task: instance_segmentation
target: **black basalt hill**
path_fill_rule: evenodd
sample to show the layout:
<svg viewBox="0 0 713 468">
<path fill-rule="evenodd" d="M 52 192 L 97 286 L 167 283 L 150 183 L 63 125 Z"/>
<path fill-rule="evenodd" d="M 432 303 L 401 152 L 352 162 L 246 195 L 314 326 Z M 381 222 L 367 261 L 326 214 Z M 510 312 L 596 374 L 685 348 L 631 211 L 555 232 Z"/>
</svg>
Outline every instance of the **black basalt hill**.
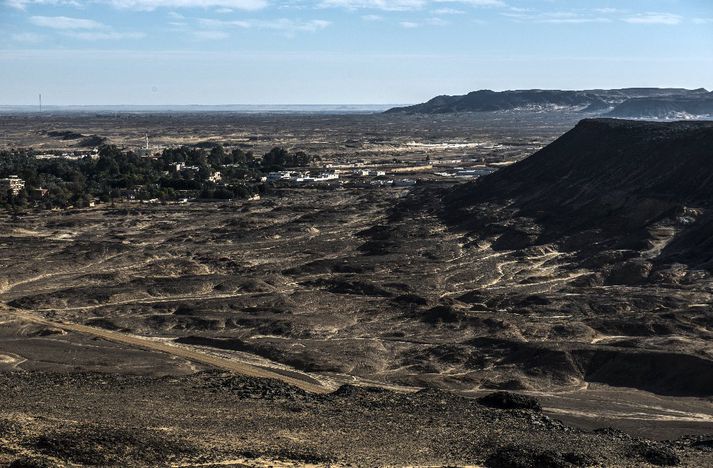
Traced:
<svg viewBox="0 0 713 468">
<path fill-rule="evenodd" d="M 470 184 L 462 185 L 446 196 L 443 216 L 451 225 L 494 240 L 496 248 L 510 249 L 555 242 L 567 250 L 576 250 L 590 255 L 594 250 L 629 249 L 640 252 L 652 248 L 663 230 L 671 234 L 656 256 L 656 261 L 678 262 L 713 270 L 713 122 L 682 122 L 660 123 L 604 119 L 586 119 L 554 142 L 526 159 Z"/>
</svg>

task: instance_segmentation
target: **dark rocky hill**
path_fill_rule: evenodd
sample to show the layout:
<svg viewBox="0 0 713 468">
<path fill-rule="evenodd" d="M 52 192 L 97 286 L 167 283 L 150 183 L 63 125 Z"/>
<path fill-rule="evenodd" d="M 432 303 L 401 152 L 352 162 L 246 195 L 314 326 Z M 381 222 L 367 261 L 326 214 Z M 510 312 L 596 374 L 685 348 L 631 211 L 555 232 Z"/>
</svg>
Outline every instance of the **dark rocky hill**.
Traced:
<svg viewBox="0 0 713 468">
<path fill-rule="evenodd" d="M 589 112 L 602 112 L 630 99 L 640 98 L 687 97 L 695 98 L 699 96 L 707 96 L 708 92 L 704 89 L 689 90 L 677 88 L 627 88 L 623 89 L 606 90 L 600 89 L 576 91 L 550 90 L 515 90 L 498 92 L 489 90 L 481 90 L 458 96 L 438 96 L 425 103 L 404 107 L 389 109 L 387 113 L 428 114 L 467 112 L 499 111 L 518 110 L 549 110 L 558 108 L 581 110 Z"/>
<path fill-rule="evenodd" d="M 553 242 L 570 251 L 581 251 L 584 257 L 602 251 L 631 251 L 630 255 L 644 255 L 656 262 L 680 262 L 710 270 L 713 266 L 713 224 L 713 123 L 699 122 L 652 123 L 607 119 L 587 119 L 547 147 L 520 162 L 471 184 L 461 187 L 447 197 L 445 217 L 463 228 L 496 238 L 494 245 L 504 249 L 519 248 Z"/>
</svg>

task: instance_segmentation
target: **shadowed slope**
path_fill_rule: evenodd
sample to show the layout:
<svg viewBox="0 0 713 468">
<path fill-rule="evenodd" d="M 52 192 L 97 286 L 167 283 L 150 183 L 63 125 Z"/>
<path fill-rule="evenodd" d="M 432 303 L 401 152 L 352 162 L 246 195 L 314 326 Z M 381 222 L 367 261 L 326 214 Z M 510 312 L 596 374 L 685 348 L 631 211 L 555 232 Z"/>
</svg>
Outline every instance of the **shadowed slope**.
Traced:
<svg viewBox="0 0 713 468">
<path fill-rule="evenodd" d="M 667 225 L 676 233 L 676 240 L 661 252 L 660 259 L 670 255 L 681 261 L 707 266 L 711 253 L 707 235 L 711 225 L 705 212 L 713 202 L 713 123 L 693 122 L 655 123 L 598 119 L 581 121 L 575 128 L 550 145 L 526 159 L 479 181 L 459 188 L 448 196 L 445 216 L 449 221 L 469 230 L 484 230 L 499 235 L 503 247 L 522 246 L 557 242 L 570 250 L 600 251 L 609 248 L 644 250 L 652 245 L 651 228 Z M 699 254 L 691 256 L 685 250 L 695 250 Z"/>
</svg>

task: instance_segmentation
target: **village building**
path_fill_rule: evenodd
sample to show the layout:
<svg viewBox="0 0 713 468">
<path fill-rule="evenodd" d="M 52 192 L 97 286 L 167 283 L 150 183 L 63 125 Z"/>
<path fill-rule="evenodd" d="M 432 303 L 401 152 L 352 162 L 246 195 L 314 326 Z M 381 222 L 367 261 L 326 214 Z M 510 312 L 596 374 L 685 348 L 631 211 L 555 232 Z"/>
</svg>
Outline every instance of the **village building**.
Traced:
<svg viewBox="0 0 713 468">
<path fill-rule="evenodd" d="M 40 188 L 35 188 L 31 190 L 30 189 L 29 195 L 30 193 L 30 198 L 34 200 L 38 200 L 43 198 L 47 196 L 49 192 L 50 191 L 46 188 L 38 187 Z"/>
<path fill-rule="evenodd" d="M 275 172 L 270 172 L 267 177 L 267 182 L 272 182 L 284 180 L 289 180 L 292 176 L 292 172 L 290 171 L 279 171 Z"/>
<path fill-rule="evenodd" d="M 10 192 L 13 196 L 17 196 L 25 187 L 25 181 L 16 175 L 10 175 L 9 177 L 0 179 L 0 191 L 5 193 Z"/>
</svg>

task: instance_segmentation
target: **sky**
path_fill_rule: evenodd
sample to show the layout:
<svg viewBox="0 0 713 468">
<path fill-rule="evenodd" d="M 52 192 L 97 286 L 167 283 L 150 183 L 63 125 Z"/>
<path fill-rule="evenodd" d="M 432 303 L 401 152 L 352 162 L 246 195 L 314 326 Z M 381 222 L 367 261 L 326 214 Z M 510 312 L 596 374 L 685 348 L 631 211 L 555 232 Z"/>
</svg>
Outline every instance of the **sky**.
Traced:
<svg viewBox="0 0 713 468">
<path fill-rule="evenodd" d="M 580 89 L 640 86 L 663 86 L 713 89 L 713 0 L 88 0 L 0 0 L 0 105 L 35 105 L 40 92 L 47 105 L 320 104 L 404 104 L 420 102 L 441 94 L 463 94 L 476 89 Z"/>
</svg>

